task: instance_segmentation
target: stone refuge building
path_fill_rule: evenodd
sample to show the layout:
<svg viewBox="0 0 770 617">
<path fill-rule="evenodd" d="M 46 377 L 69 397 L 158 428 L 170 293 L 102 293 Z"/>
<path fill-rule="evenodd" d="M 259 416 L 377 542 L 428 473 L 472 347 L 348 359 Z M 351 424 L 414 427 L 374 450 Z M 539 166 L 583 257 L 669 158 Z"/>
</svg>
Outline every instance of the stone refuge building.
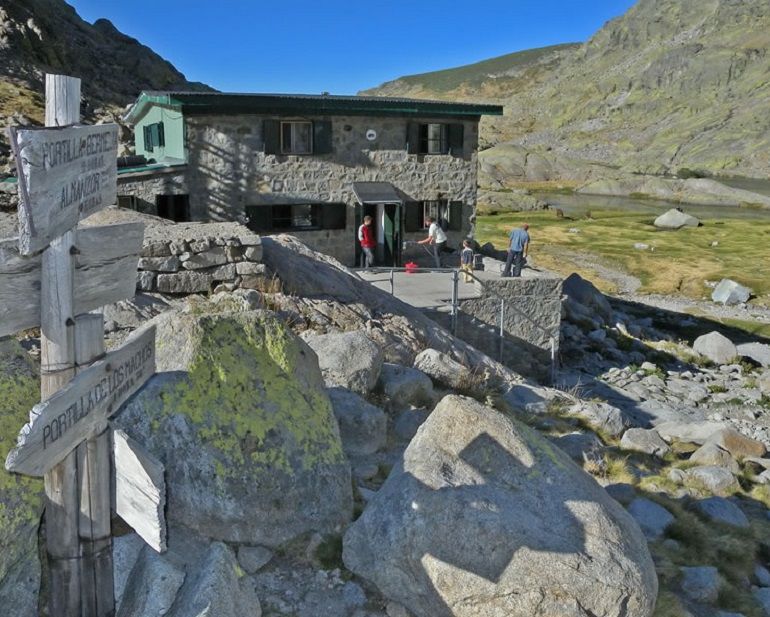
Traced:
<svg viewBox="0 0 770 617">
<path fill-rule="evenodd" d="M 450 246 L 458 246 L 471 231 L 476 202 L 478 127 L 481 114 L 502 115 L 501 106 L 437 101 L 355 96 L 239 94 L 177 92 L 142 92 L 125 117 L 134 127 L 137 166 L 122 168 L 119 177 L 119 205 L 178 221 L 238 221 L 260 234 L 284 232 L 295 234 L 309 247 L 333 256 L 349 266 L 358 262 L 357 228 L 366 213 L 374 217 L 380 265 L 401 265 L 403 241 L 425 237 L 426 216 L 438 218 L 447 230 Z"/>
</svg>

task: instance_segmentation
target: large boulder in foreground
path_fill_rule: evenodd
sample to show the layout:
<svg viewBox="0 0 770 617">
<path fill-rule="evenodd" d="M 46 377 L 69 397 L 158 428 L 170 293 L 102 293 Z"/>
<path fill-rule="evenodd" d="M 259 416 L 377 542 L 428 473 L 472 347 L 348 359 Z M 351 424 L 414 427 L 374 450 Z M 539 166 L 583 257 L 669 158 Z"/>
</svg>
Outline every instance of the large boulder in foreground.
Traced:
<svg viewBox="0 0 770 617">
<path fill-rule="evenodd" d="M 521 617 L 551 617 L 587 615 L 646 617 L 652 614 L 657 593 L 657 579 L 644 537 L 636 523 L 594 480 L 577 467 L 567 456 L 529 428 L 469 398 L 451 395 L 444 398 L 419 430 L 391 475 L 344 537 L 343 560 L 350 570 L 374 583 L 386 597 L 406 606 L 417 617 L 477 617 L 483 615 L 507 615 Z"/>
<path fill-rule="evenodd" d="M 43 482 L 39 479 L 9 473 L 2 469 L 0 475 L 0 596 L 4 614 L 22 617 L 34 617 L 38 615 L 37 599 L 40 582 L 40 565 L 38 557 L 38 529 L 43 508 Z M 15 445 L 19 431 L 29 419 L 29 411 L 40 399 L 40 385 L 37 368 L 20 345 L 14 340 L 0 340 L 0 457 L 4 463 L 9 450 Z"/>
<path fill-rule="evenodd" d="M 697 218 L 685 213 L 679 209 L 673 208 L 656 218 L 654 222 L 654 226 L 660 229 L 676 230 L 685 227 L 697 227 L 701 224 Z"/>
<path fill-rule="evenodd" d="M 156 375 L 116 418 L 117 424 L 165 463 L 168 494 L 167 517 L 212 538 L 233 542 L 275 546 L 308 531 L 327 532 L 350 519 L 352 508 L 351 475 L 331 406 L 314 352 L 270 312 L 253 311 L 213 314 L 190 309 L 165 313 L 152 322 L 158 327 L 158 371 L 170 371 Z"/>
</svg>

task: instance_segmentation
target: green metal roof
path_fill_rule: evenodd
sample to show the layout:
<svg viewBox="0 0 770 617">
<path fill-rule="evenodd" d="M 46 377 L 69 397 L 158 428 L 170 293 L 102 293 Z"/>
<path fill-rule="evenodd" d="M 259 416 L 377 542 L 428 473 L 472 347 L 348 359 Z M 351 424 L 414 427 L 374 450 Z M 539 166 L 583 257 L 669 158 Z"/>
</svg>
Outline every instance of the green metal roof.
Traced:
<svg viewBox="0 0 770 617">
<path fill-rule="evenodd" d="M 495 105 L 402 98 L 332 95 L 270 94 L 164 91 L 143 91 L 124 118 L 130 123 L 141 117 L 146 106 L 155 104 L 173 107 L 188 115 L 281 114 L 361 115 L 376 116 L 459 117 L 487 115 L 502 115 L 504 107 Z"/>
</svg>

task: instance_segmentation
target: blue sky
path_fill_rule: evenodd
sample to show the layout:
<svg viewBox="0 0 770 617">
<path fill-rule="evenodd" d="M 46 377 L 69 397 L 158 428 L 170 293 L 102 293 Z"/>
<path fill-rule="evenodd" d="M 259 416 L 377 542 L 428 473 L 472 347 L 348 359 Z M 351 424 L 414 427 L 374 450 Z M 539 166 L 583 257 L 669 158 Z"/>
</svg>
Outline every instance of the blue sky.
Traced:
<svg viewBox="0 0 770 617">
<path fill-rule="evenodd" d="M 436 0 L 323 0 L 219 0 L 215 2 L 196 0 L 133 0 L 126 2 L 95 0 L 68 0 L 85 20 L 92 22 L 101 17 L 109 18 L 119 30 L 141 41 L 172 63 L 191 81 L 202 81 L 222 91 L 351 94 L 400 76 L 458 66 L 520 50 L 560 43 L 587 40 L 604 22 L 625 12 L 635 0 L 480 0 L 472 1 Z"/>
</svg>

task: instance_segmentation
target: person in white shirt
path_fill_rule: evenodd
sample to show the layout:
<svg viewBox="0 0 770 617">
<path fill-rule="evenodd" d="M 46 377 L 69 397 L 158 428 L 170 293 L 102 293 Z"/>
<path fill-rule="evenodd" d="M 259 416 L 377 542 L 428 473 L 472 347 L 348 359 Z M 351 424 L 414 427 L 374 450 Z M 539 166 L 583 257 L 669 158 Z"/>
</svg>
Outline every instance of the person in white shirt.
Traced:
<svg viewBox="0 0 770 617">
<path fill-rule="evenodd" d="M 443 229 L 438 225 L 433 217 L 427 217 L 426 221 L 429 225 L 428 236 L 424 239 L 417 242 L 421 244 L 428 244 L 432 246 L 434 259 L 436 268 L 441 268 L 440 254 L 446 245 L 447 237 Z"/>
</svg>

